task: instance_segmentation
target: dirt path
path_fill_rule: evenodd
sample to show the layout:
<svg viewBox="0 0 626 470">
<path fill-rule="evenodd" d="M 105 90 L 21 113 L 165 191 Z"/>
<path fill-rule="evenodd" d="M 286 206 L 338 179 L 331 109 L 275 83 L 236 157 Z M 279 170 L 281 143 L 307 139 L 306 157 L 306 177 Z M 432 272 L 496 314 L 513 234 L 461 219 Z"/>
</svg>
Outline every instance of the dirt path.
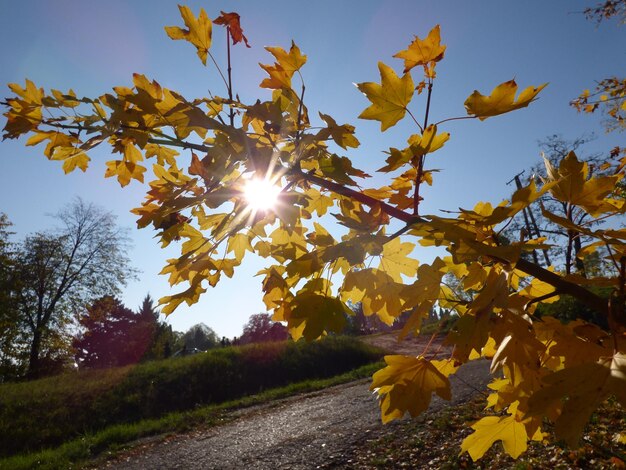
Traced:
<svg viewBox="0 0 626 470">
<path fill-rule="evenodd" d="M 351 467 L 350 456 L 366 439 L 370 439 L 382 431 L 379 409 L 375 397 L 368 389 L 370 379 L 365 379 L 301 396 L 294 397 L 239 411 L 233 421 L 211 428 L 141 445 L 109 462 L 101 467 L 121 469 L 188 469 L 298 469 Z M 462 402 L 484 387 L 488 380 L 488 363 L 483 360 L 465 365 L 451 380 L 454 403 Z M 435 397 L 429 411 L 434 412 L 450 404 Z M 401 348 L 420 346 L 419 341 L 412 345 L 405 344 Z M 384 337 L 373 341 L 379 344 L 388 340 Z M 406 352 L 396 347 L 396 352 Z"/>
</svg>

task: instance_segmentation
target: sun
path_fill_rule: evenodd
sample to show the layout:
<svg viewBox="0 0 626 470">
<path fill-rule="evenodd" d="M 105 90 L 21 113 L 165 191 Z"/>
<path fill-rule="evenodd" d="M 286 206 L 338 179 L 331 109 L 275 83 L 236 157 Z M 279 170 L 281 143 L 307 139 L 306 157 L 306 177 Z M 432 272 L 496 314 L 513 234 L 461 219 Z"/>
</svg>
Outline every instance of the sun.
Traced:
<svg viewBox="0 0 626 470">
<path fill-rule="evenodd" d="M 255 210 L 259 210 L 263 211 L 271 209 L 276 206 L 281 189 L 271 181 L 267 179 L 254 178 L 247 182 L 244 189 L 244 195 L 249 207 Z"/>
</svg>

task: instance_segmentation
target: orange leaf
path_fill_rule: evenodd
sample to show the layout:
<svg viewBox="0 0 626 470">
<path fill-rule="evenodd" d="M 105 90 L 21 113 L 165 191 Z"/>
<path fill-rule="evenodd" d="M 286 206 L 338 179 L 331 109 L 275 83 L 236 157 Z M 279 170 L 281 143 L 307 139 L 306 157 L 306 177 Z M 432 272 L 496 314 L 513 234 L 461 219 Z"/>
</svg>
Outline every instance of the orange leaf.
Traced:
<svg viewBox="0 0 626 470">
<path fill-rule="evenodd" d="M 240 23 L 240 15 L 234 12 L 226 13 L 223 11 L 221 11 L 221 15 L 213 21 L 215 24 L 227 26 L 234 45 L 243 40 L 247 48 L 251 48 L 246 37 L 243 33 Z"/>
</svg>

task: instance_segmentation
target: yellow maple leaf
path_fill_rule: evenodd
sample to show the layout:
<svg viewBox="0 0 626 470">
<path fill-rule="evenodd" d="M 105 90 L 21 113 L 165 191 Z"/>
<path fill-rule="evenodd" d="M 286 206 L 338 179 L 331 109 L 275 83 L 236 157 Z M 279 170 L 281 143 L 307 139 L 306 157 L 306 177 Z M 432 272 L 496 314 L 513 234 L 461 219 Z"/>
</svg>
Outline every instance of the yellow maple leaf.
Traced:
<svg viewBox="0 0 626 470">
<path fill-rule="evenodd" d="M 399 238 L 395 238 L 384 245 L 380 263 L 379 268 L 391 277 L 395 281 L 403 283 L 402 274 L 409 276 L 415 276 L 419 265 L 418 261 L 407 256 L 413 251 L 415 244 L 407 242 L 401 242 Z"/>
<path fill-rule="evenodd" d="M 13 83 L 9 83 L 8 85 L 11 90 L 19 96 L 27 103 L 31 105 L 42 105 L 42 101 L 45 95 L 43 88 L 37 88 L 35 84 L 31 80 L 27 79 L 25 81 L 26 86 L 23 89 L 20 85 Z"/>
<path fill-rule="evenodd" d="M 341 147 L 347 150 L 347 147 L 351 147 L 355 148 L 359 146 L 359 141 L 354 135 L 355 127 L 348 124 L 340 125 L 330 116 L 319 112 L 320 117 L 326 122 L 327 127 L 322 129 L 317 135 L 319 138 L 326 139 L 327 135 L 332 137 L 333 140 Z"/>
<path fill-rule="evenodd" d="M 274 55 L 278 64 L 282 67 L 282 69 L 292 74 L 299 70 L 307 61 L 307 56 L 301 53 L 301 52 L 297 45 L 292 40 L 292 43 L 289 52 L 280 47 L 273 47 L 269 46 L 264 48 Z"/>
<path fill-rule="evenodd" d="M 399 355 L 389 355 L 384 358 L 387 366 L 374 374 L 370 389 L 377 392 L 381 400 L 381 412 L 383 424 L 398 418 L 402 418 L 407 411 L 413 417 L 417 416 L 428 408 L 433 392 L 447 400 L 451 399 L 450 383 L 447 378 L 438 368 L 425 358 Z M 442 362 L 436 364 L 448 373 L 449 369 Z"/>
<path fill-rule="evenodd" d="M 443 145 L 450 139 L 450 133 L 446 132 L 437 134 L 437 125 L 429 125 L 424 131 L 422 135 L 414 135 L 409 138 L 408 141 L 411 150 L 414 155 L 419 157 L 435 151 L 443 147 Z"/>
<path fill-rule="evenodd" d="M 373 103 L 358 116 L 363 119 L 377 120 L 381 122 L 381 130 L 384 131 L 395 124 L 405 116 L 408 104 L 412 99 L 414 91 L 414 84 L 410 74 L 406 74 L 401 78 L 398 77 L 392 68 L 381 62 L 378 64 L 381 77 L 381 84 L 370 82 L 361 83 L 357 84 L 358 89 Z"/>
<path fill-rule="evenodd" d="M 403 312 L 405 303 L 402 295 L 404 288 L 403 284 L 396 281 L 384 271 L 379 269 L 368 268 L 357 271 L 351 271 L 346 274 L 343 285 L 341 289 L 341 298 L 345 301 L 362 302 L 363 312 L 366 316 L 376 314 L 380 320 L 389 325 Z"/>
<path fill-rule="evenodd" d="M 261 67 L 269 74 L 269 78 L 266 78 L 261 82 L 260 87 L 274 89 L 291 88 L 291 79 L 295 72 L 299 70 L 306 62 L 307 56 L 302 53 L 293 40 L 289 52 L 280 47 L 266 47 L 265 49 L 272 53 L 276 59 L 276 63 L 272 65 L 260 64 Z"/>
<path fill-rule="evenodd" d="M 489 96 L 485 96 L 476 90 L 467 98 L 464 104 L 469 115 L 473 115 L 483 120 L 489 117 L 509 112 L 527 106 L 534 100 L 537 95 L 547 84 L 543 84 L 537 87 L 528 87 L 521 92 L 516 101 L 515 97 L 518 87 L 515 80 L 510 80 L 495 87 Z"/>
<path fill-rule="evenodd" d="M 50 158 L 52 160 L 62 160 L 63 162 L 62 168 L 65 174 L 68 174 L 78 167 L 84 172 L 86 171 L 90 159 L 84 151 L 78 148 L 72 147 L 61 147 L 59 146 L 54 148 L 54 152 Z"/>
<path fill-rule="evenodd" d="M 592 216 L 599 216 L 602 212 L 616 210 L 615 205 L 607 201 L 607 197 L 616 190 L 616 185 L 621 176 L 604 176 L 588 179 L 589 172 L 587 163 L 579 161 L 574 152 L 570 152 L 561 162 L 558 169 L 554 168 L 549 161 L 545 160 L 547 175 L 547 181 L 555 183 L 550 188 L 551 194 L 558 200 L 582 207 Z"/>
<path fill-rule="evenodd" d="M 227 246 L 227 252 L 234 252 L 235 258 L 240 261 L 242 260 L 244 256 L 246 251 L 254 252 L 250 243 L 250 237 L 242 233 L 237 233 L 229 238 Z"/>
<path fill-rule="evenodd" d="M 394 170 L 409 162 L 440 149 L 449 140 L 450 134 L 446 132 L 437 134 L 437 125 L 429 125 L 421 135 L 417 134 L 413 135 L 408 139 L 409 147 L 401 151 L 394 148 L 390 149 L 390 156 L 386 159 L 387 165 L 377 171 L 388 172 Z"/>
<path fill-rule="evenodd" d="M 518 329 L 510 335 L 506 336 L 499 346 L 493 357 L 490 372 L 493 374 L 502 367 L 506 367 L 512 384 L 517 385 L 527 379 L 528 371 L 533 370 L 538 370 L 540 367 L 540 359 L 545 350 L 545 345 L 530 335 L 525 331 Z"/>
<path fill-rule="evenodd" d="M 560 370 L 541 379 L 546 386 L 532 395 L 529 400 L 529 415 L 544 415 L 553 408 L 562 406 L 561 413 L 555 424 L 555 432 L 558 438 L 562 439 L 569 445 L 573 447 L 577 446 L 582 432 L 592 413 L 603 400 L 612 395 L 616 397 L 622 406 L 626 406 L 626 354 L 619 352 L 610 357 L 604 357 L 593 363 L 588 363 Z M 561 405 L 561 400 L 567 397 L 565 403 Z"/>
<path fill-rule="evenodd" d="M 470 427 L 476 431 L 463 440 L 461 447 L 461 453 L 467 451 L 474 462 L 481 458 L 488 449 L 492 446 L 494 442 L 501 440 L 504 448 L 505 452 L 515 459 L 527 449 L 527 443 L 528 439 L 526 428 L 523 423 L 517 420 L 515 416 L 498 417 L 496 416 L 489 416 L 481 419 Z"/>
<path fill-rule="evenodd" d="M 143 174 L 146 170 L 145 166 L 122 160 L 114 160 L 106 162 L 107 169 L 105 173 L 105 177 L 117 176 L 118 181 L 122 187 L 130 184 L 131 179 L 135 179 L 143 183 Z"/>
<path fill-rule="evenodd" d="M 435 25 L 424 40 L 416 36 L 412 43 L 408 47 L 407 49 L 396 53 L 393 57 L 404 59 L 404 73 L 408 72 L 412 68 L 419 65 L 427 65 L 431 62 L 436 62 L 443 59 L 446 48 L 446 46 L 440 44 L 440 25 Z"/>
<path fill-rule="evenodd" d="M 328 332 L 334 332 L 339 333 L 344 327 L 346 320 L 346 316 L 352 313 L 343 302 L 336 298 L 324 296 L 316 293 L 305 292 L 296 296 L 293 302 L 291 313 L 287 320 L 290 331 L 294 340 L 298 340 L 302 336 L 308 341 L 314 340 Z"/>
<path fill-rule="evenodd" d="M 490 317 L 489 312 L 479 312 L 475 315 L 468 313 L 459 317 L 454 328 L 448 334 L 445 341 L 446 343 L 454 346 L 453 356 L 460 361 L 466 361 L 474 351 L 479 357 L 483 348 L 489 339 Z"/>
<path fill-rule="evenodd" d="M 176 26 L 166 26 L 165 30 L 169 37 L 174 40 L 179 40 L 183 39 L 188 41 L 197 48 L 197 55 L 205 66 L 212 39 L 212 23 L 203 8 L 200 9 L 199 16 L 196 18 L 187 6 L 179 5 L 179 9 L 184 22 L 188 29 L 184 29 Z"/>
</svg>

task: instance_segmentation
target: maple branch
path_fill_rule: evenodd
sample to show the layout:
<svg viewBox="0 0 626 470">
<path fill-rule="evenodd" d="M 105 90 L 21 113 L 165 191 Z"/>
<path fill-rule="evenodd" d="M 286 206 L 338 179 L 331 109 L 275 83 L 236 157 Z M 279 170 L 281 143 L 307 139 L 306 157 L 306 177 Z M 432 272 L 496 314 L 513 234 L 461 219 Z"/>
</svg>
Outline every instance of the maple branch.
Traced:
<svg viewBox="0 0 626 470">
<path fill-rule="evenodd" d="M 561 293 L 570 295 L 596 311 L 608 316 L 608 301 L 579 285 L 566 280 L 557 274 L 520 257 L 515 263 L 515 268 L 525 273 L 549 284 Z M 408 225 L 422 222 L 429 223 L 426 219 L 403 211 L 383 202 L 352 189 L 309 173 L 305 173 L 293 168 L 289 173 L 297 175 L 310 182 L 344 196 L 352 198 L 370 207 L 378 207 L 388 215 L 404 222 Z M 510 262 L 504 259 L 499 261 L 506 263 Z"/>
<path fill-rule="evenodd" d="M 560 293 L 566 294 L 576 298 L 586 305 L 603 314 L 608 316 L 608 301 L 577 284 L 569 282 L 557 274 L 522 258 L 516 261 L 516 268 L 555 287 Z"/>
<path fill-rule="evenodd" d="M 315 175 L 301 171 L 300 169 L 293 168 L 285 172 L 291 174 L 336 193 L 353 199 L 370 207 L 379 207 L 383 212 L 392 217 L 404 222 L 409 226 L 417 223 L 429 221 L 415 214 L 411 214 L 353 189 Z M 600 297 L 586 289 L 574 283 L 567 281 L 556 274 L 521 258 L 516 261 L 516 268 L 527 274 L 550 284 L 563 294 L 567 294 L 578 299 L 586 305 L 603 314 L 608 315 L 608 301 Z M 208 146 L 200 144 L 196 144 L 179 140 L 174 141 L 162 139 L 149 138 L 147 142 L 206 152 L 210 150 Z M 57 124 L 58 127 L 66 128 L 66 126 Z M 506 263 L 507 260 L 500 260 Z"/>
<path fill-rule="evenodd" d="M 231 62 L 230 41 L 231 37 L 230 26 L 227 26 L 226 31 L 227 35 L 226 39 L 227 49 L 227 63 L 228 85 L 228 92 L 230 104 L 229 107 L 229 118 L 231 127 L 234 127 L 234 111 L 232 107 L 233 96 L 232 89 L 232 71 Z"/>
<path fill-rule="evenodd" d="M 428 125 L 429 113 L 431 101 L 433 84 L 432 80 L 429 80 L 428 89 L 427 101 L 425 115 L 424 120 L 423 129 L 426 129 Z"/>
<path fill-rule="evenodd" d="M 390 216 L 405 222 L 410 225 L 421 222 L 426 222 L 421 218 L 405 212 L 393 206 L 350 188 L 310 173 L 306 173 L 296 168 L 293 168 L 287 171 L 287 174 L 297 175 L 303 179 L 333 192 L 353 199 L 370 207 L 380 207 L 383 212 Z"/>
<path fill-rule="evenodd" d="M 415 188 L 413 206 L 413 213 L 417 216 L 419 212 L 420 194 L 420 188 L 422 180 L 424 167 L 425 155 L 421 155 L 419 159 L 416 177 L 415 182 Z M 432 80 L 429 80 L 428 88 L 427 101 L 426 109 L 424 119 L 423 129 L 427 129 L 428 123 L 429 113 L 431 101 L 433 84 Z"/>
</svg>

